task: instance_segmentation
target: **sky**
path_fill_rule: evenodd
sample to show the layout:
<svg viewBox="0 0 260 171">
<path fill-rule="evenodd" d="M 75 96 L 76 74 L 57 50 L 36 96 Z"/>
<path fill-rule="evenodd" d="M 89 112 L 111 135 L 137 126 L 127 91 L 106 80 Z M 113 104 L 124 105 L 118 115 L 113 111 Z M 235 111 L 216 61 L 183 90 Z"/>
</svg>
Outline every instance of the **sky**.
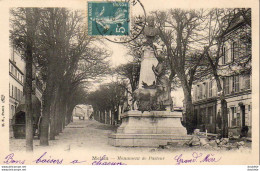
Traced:
<svg viewBox="0 0 260 171">
<path fill-rule="evenodd" d="M 111 42 L 107 40 L 104 43 L 106 44 L 104 45 L 107 49 L 112 51 L 112 54 L 110 58 L 111 64 L 112 67 L 116 67 L 122 64 L 124 64 L 130 62 L 133 58 L 131 56 L 127 55 L 128 50 L 127 49 L 123 44 L 122 44 Z"/>
</svg>

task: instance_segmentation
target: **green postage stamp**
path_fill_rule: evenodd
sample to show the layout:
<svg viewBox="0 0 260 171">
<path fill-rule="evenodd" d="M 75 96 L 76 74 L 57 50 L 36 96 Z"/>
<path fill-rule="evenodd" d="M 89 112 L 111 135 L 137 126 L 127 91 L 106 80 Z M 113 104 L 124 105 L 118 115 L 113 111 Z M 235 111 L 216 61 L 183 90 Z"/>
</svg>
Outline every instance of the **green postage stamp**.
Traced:
<svg viewBox="0 0 260 171">
<path fill-rule="evenodd" d="M 129 16 L 129 2 L 94 2 L 90 1 L 92 2 L 88 2 L 88 34 L 91 35 L 99 35 L 110 36 L 108 35 L 116 36 L 129 35 L 129 27 L 130 23 Z"/>
</svg>

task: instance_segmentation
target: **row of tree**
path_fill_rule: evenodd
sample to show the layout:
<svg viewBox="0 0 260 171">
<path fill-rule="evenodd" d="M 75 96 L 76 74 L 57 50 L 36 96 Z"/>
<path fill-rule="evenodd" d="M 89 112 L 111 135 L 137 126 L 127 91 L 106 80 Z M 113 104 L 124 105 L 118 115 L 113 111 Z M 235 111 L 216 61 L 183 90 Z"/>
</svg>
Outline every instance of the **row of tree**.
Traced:
<svg viewBox="0 0 260 171">
<path fill-rule="evenodd" d="M 127 83 L 121 80 L 117 80 L 110 83 L 100 85 L 99 89 L 88 94 L 87 99 L 88 104 L 91 104 L 94 110 L 95 116 L 102 115 L 101 118 L 98 118 L 99 121 L 106 123 L 105 119 L 108 118 L 109 113 L 111 113 L 111 116 L 110 121 L 112 117 L 113 122 L 114 121 L 118 121 L 119 112 L 125 109 L 123 109 L 124 104 L 127 104 Z M 111 124 L 115 124 L 115 122 L 114 123 Z"/>
<path fill-rule="evenodd" d="M 29 151 L 33 150 L 32 115 L 32 103 L 31 99 L 32 89 L 32 64 L 34 63 L 40 80 L 44 83 L 44 88 L 42 100 L 42 116 L 40 128 L 40 145 L 47 146 L 49 138 L 52 140 L 64 129 L 65 125 L 69 123 L 71 119 L 72 111 L 75 105 L 86 102 L 86 88 L 90 80 L 107 72 L 108 64 L 105 59 L 110 55 L 107 51 L 98 47 L 94 44 L 98 39 L 88 36 L 86 32 L 87 30 L 83 18 L 84 14 L 80 11 L 69 10 L 64 8 L 13 8 L 11 11 L 10 24 L 11 22 L 10 41 L 18 53 L 20 53 L 25 60 L 26 64 L 26 74 L 24 92 L 27 107 L 26 114 L 26 149 Z M 50 136 L 49 134 L 50 127 Z"/>
</svg>

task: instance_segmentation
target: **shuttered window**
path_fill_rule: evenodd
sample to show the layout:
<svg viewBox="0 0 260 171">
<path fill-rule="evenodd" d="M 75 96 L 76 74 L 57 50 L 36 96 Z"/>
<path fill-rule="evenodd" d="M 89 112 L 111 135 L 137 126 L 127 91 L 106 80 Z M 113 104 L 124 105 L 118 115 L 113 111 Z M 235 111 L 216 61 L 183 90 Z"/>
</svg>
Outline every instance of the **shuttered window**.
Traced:
<svg viewBox="0 0 260 171">
<path fill-rule="evenodd" d="M 210 81 L 209 84 L 209 97 L 212 97 L 213 93 L 213 81 Z"/>
<path fill-rule="evenodd" d="M 244 77 L 244 87 L 246 90 L 251 88 L 250 79 L 250 75 L 248 75 Z"/>
<path fill-rule="evenodd" d="M 223 66 L 225 63 L 226 65 L 227 59 L 226 47 L 224 45 L 222 48 L 222 62 Z"/>
<path fill-rule="evenodd" d="M 230 93 L 229 90 L 230 89 L 229 86 L 229 77 L 224 77 L 223 82 L 224 94 L 229 94 Z"/>
</svg>

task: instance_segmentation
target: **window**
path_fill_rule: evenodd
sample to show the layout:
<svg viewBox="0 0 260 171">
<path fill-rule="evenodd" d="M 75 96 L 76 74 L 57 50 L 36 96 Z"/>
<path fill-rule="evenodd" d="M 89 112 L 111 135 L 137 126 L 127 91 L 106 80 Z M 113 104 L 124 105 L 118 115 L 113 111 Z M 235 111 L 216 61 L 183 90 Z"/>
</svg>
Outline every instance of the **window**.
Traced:
<svg viewBox="0 0 260 171">
<path fill-rule="evenodd" d="M 15 76 L 17 79 L 17 69 L 15 69 Z"/>
<path fill-rule="evenodd" d="M 23 96 L 23 91 L 21 91 L 21 95 L 20 100 L 22 100 Z"/>
<path fill-rule="evenodd" d="M 202 92 L 203 94 L 202 89 L 202 85 L 198 85 L 198 99 L 202 99 Z"/>
<path fill-rule="evenodd" d="M 248 110 L 250 113 L 251 109 L 251 105 L 248 105 Z"/>
<path fill-rule="evenodd" d="M 250 79 L 250 75 L 246 75 L 248 76 L 244 76 L 244 86 L 245 90 L 250 89 L 251 88 Z"/>
<path fill-rule="evenodd" d="M 229 77 L 224 77 L 223 80 L 224 95 L 225 94 L 229 94 L 230 93 L 229 90 Z"/>
<path fill-rule="evenodd" d="M 20 90 L 18 88 L 18 95 L 17 100 L 20 100 Z"/>
<path fill-rule="evenodd" d="M 213 83 L 212 79 L 209 83 L 209 97 L 212 97 L 213 87 Z"/>
<path fill-rule="evenodd" d="M 239 92 L 239 76 L 233 76 L 232 79 L 233 77 L 232 81 L 233 79 L 232 84 L 232 92 Z"/>
<path fill-rule="evenodd" d="M 222 48 L 222 64 L 226 64 L 227 60 L 226 48 L 224 45 Z"/>
<path fill-rule="evenodd" d="M 238 50 L 236 42 L 233 42 L 232 45 L 231 51 L 232 49 L 231 56 L 231 61 L 234 62 L 237 57 L 237 50 Z"/>
<path fill-rule="evenodd" d="M 195 85 L 193 88 L 194 92 L 194 97 L 196 101 L 197 99 L 197 87 Z"/>
<path fill-rule="evenodd" d="M 17 99 L 17 87 L 15 87 L 15 97 L 13 98 Z"/>
<path fill-rule="evenodd" d="M 14 93 L 13 84 L 12 86 L 12 91 L 11 96 L 12 98 Z"/>
<path fill-rule="evenodd" d="M 202 84 L 204 85 L 204 91 L 203 98 L 207 98 L 208 90 L 208 83 L 206 82 Z"/>
<path fill-rule="evenodd" d="M 14 68 L 12 64 L 11 67 L 11 73 L 14 74 Z"/>
<path fill-rule="evenodd" d="M 18 71 L 18 75 L 17 78 L 20 82 L 20 73 Z"/>
<path fill-rule="evenodd" d="M 239 92 L 239 76 L 235 76 L 235 92 Z"/>
</svg>

